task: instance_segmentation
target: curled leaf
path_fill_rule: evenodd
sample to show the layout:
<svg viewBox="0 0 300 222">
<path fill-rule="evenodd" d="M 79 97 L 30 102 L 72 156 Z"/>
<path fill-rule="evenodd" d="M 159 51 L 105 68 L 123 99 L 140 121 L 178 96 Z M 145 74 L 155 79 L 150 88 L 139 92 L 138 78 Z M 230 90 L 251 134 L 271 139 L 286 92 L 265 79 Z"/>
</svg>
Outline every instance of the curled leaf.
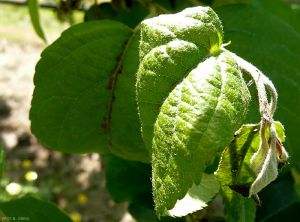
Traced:
<svg viewBox="0 0 300 222">
<path fill-rule="evenodd" d="M 265 130 L 262 126 L 260 136 L 261 136 L 260 140 L 261 140 L 260 146 L 258 150 L 252 157 L 250 161 L 251 168 L 253 169 L 257 176 L 255 180 L 250 187 L 249 196 L 255 195 L 270 183 L 276 179 L 278 175 L 278 165 L 282 162 L 287 162 L 288 155 L 277 136 L 276 129 L 272 123 L 269 129 L 270 131 L 269 143 L 267 140 L 265 133 Z"/>
<path fill-rule="evenodd" d="M 246 197 L 251 196 L 257 193 L 277 177 L 279 167 L 282 160 L 278 159 L 278 151 L 276 143 L 276 140 L 284 142 L 285 141 L 284 128 L 280 122 L 274 122 L 274 130 L 276 130 L 276 138 L 270 148 L 267 143 L 266 151 L 262 152 L 260 148 L 266 146 L 262 140 L 261 142 L 260 124 L 250 124 L 242 126 L 229 146 L 223 152 L 221 160 L 216 174 L 221 183 L 224 196 L 229 202 L 232 199 L 234 191 L 239 193 Z M 270 140 L 270 131 L 266 129 L 265 136 L 266 141 Z M 281 147 L 284 151 L 286 153 L 283 147 Z"/>
</svg>

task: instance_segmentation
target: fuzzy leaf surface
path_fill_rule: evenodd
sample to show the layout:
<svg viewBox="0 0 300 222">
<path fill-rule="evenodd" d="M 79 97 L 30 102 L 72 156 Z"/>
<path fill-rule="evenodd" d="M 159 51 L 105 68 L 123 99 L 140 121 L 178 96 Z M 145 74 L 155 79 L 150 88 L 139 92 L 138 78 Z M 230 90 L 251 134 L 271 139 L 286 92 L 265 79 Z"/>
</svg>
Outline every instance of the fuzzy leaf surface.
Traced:
<svg viewBox="0 0 300 222">
<path fill-rule="evenodd" d="M 151 149 L 152 145 L 153 129 L 160 107 L 171 90 L 193 69 L 209 54 L 219 50 L 222 43 L 222 28 L 221 23 L 214 11 L 208 7 L 195 7 L 186 9 L 179 13 L 170 15 L 161 15 L 157 17 L 146 20 L 142 23 L 140 49 L 140 64 L 137 76 L 137 96 L 139 111 L 142 127 L 142 133 L 143 139 L 147 148 Z"/>
<path fill-rule="evenodd" d="M 164 102 L 161 109 L 154 127 L 153 150 L 153 183 L 154 197 L 157 213 L 162 215 L 168 210 L 172 209 L 177 201 L 183 198 L 191 187 L 200 183 L 202 174 L 206 166 L 210 164 L 214 159 L 218 151 L 228 145 L 232 139 L 235 131 L 240 127 L 247 113 L 250 96 L 249 92 L 236 63 L 232 57 L 227 53 L 220 53 L 222 54 L 210 57 L 193 69 L 182 82 L 175 87 Z"/>
</svg>

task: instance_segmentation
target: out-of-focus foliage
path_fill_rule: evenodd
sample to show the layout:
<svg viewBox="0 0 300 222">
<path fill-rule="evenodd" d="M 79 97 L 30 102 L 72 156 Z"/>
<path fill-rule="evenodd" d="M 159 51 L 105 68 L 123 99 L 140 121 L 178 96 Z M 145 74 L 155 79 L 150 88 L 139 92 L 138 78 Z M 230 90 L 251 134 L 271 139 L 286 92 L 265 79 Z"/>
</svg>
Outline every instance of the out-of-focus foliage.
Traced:
<svg viewBox="0 0 300 222">
<path fill-rule="evenodd" d="M 31 21 L 35 31 L 39 37 L 45 41 L 46 41 L 45 35 L 41 25 L 40 23 L 40 19 L 39 10 L 38 0 L 28 0 L 28 4 L 29 12 L 31 19 Z"/>
<path fill-rule="evenodd" d="M 8 218 L 12 218 L 12 220 L 22 220 L 36 222 L 42 222 L 40 221 L 47 222 L 72 222 L 72 220 L 64 213 L 51 203 L 45 202 L 41 200 L 29 196 L 7 202 L 0 203 L 0 208 L 4 216 L 0 215 L 3 218 L 7 217 Z"/>
</svg>

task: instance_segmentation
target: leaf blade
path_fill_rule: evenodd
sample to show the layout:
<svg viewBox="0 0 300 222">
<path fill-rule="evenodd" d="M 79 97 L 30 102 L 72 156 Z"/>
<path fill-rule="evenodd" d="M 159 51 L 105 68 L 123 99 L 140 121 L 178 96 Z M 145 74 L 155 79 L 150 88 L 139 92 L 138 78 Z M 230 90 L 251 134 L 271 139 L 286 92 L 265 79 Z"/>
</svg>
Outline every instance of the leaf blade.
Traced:
<svg viewBox="0 0 300 222">
<path fill-rule="evenodd" d="M 0 179 L 1 179 L 3 171 L 4 157 L 4 151 L 1 141 L 0 142 Z"/>
<path fill-rule="evenodd" d="M 115 202 L 119 202 L 140 203 L 146 204 L 148 200 L 151 208 L 152 202 L 151 187 L 151 183 L 150 179 L 151 175 L 151 165 L 135 161 L 130 161 L 119 158 L 113 155 L 103 155 L 106 172 L 105 173 L 106 187 Z"/>
<path fill-rule="evenodd" d="M 33 222 L 38 222 L 42 221 L 47 222 L 58 222 L 56 221 L 65 222 L 71 222 L 72 220 L 63 212 L 59 209 L 53 204 L 28 196 L 21 198 L 7 202 L 0 203 L 0 207 L 2 211 L 6 217 L 19 218 L 25 218 Z"/>
<path fill-rule="evenodd" d="M 215 176 L 211 174 L 205 174 L 205 172 L 202 176 L 201 181 L 199 185 L 194 185 L 189 189 L 187 193 L 182 199 L 177 201 L 175 205 L 172 209 L 168 210 L 168 214 L 173 217 L 181 217 L 191 213 L 193 213 L 202 209 L 206 207 L 208 202 L 210 202 L 215 195 L 219 192 L 219 187 L 220 189 L 219 183 Z"/>
<path fill-rule="evenodd" d="M 35 87 L 30 114 L 32 131 L 46 147 L 65 152 L 83 153 L 88 152 L 114 153 L 125 158 L 149 162 L 149 153 L 144 147 L 140 134 L 138 116 L 133 114 L 129 119 L 133 122 L 114 120 L 112 119 L 122 115 L 123 110 L 112 109 L 114 105 L 123 108 L 127 112 L 136 112 L 135 96 L 126 97 L 126 93 L 134 94 L 134 89 L 127 85 L 120 89 L 116 89 L 117 80 L 120 75 L 131 82 L 135 79 L 134 73 L 137 68 L 136 61 L 132 66 L 130 62 L 138 60 L 138 56 L 134 54 L 129 62 L 124 63 L 129 52 L 137 51 L 137 46 L 129 41 L 133 35 L 132 30 L 119 22 L 107 21 L 93 21 L 73 26 L 62 34 L 62 36 L 42 53 L 42 57 L 37 66 L 34 79 Z M 115 134 L 111 127 L 121 128 L 128 136 Z M 124 143 L 125 148 L 121 151 L 119 147 Z M 116 92 L 120 98 L 114 99 Z M 124 106 L 124 100 L 129 106 Z M 121 116 L 126 120 L 126 116 Z"/>
<path fill-rule="evenodd" d="M 64 151 L 70 150 L 79 151 L 85 149 L 84 144 L 79 149 L 76 143 L 80 143 L 81 130 L 85 128 L 87 132 L 91 130 L 90 125 L 94 125 L 94 138 L 98 137 L 96 128 L 100 127 L 102 120 L 106 117 L 106 112 L 98 113 L 102 110 L 106 110 L 106 102 L 94 105 L 105 98 L 109 99 L 111 93 L 106 89 L 108 83 L 102 81 L 103 77 L 107 82 L 106 72 L 110 72 L 114 68 L 115 64 L 110 62 L 106 70 L 101 64 L 102 71 L 97 73 L 95 68 L 90 64 L 98 58 L 88 58 L 92 60 L 85 66 L 79 65 L 83 56 L 84 51 L 90 50 L 92 44 L 103 39 L 105 40 L 105 36 L 98 36 L 98 33 L 104 30 L 108 31 L 110 23 L 103 23 L 103 27 L 98 27 L 99 23 L 94 22 L 87 24 L 87 23 L 73 27 L 62 34 L 62 37 L 49 47 L 42 54 L 42 58 L 37 65 L 34 79 L 35 87 L 30 114 L 32 132 L 48 147 Z M 112 29 L 112 33 L 116 33 L 120 30 L 124 30 L 125 36 L 115 39 L 106 45 L 110 46 L 114 45 L 116 50 L 106 56 L 113 61 L 121 50 L 122 45 L 131 31 L 120 25 L 116 25 L 116 29 Z M 107 152 L 106 143 L 106 139 L 103 128 L 102 136 L 95 146 L 103 152 Z M 93 54 L 102 48 L 93 46 Z M 81 113 L 85 113 L 87 117 L 80 119 Z M 72 124 L 79 121 L 77 128 Z M 99 116 L 98 118 L 92 119 L 91 116 L 95 117 Z M 92 123 L 97 121 L 97 125 Z M 81 41 L 86 42 L 83 45 Z M 77 61 L 78 65 L 73 62 Z M 96 95 L 92 99 L 92 95 Z M 93 148 L 93 144 L 89 144 Z M 89 32 L 84 31 L 89 29 Z M 90 138 L 91 142 L 94 139 Z M 69 130 L 62 130 L 65 128 Z M 88 144 L 88 137 L 86 141 Z"/>
<path fill-rule="evenodd" d="M 40 22 L 39 7 L 39 5 L 38 0 L 28 0 L 28 6 L 31 22 L 34 29 L 36 33 L 40 38 L 46 42 L 46 38 Z"/>
<path fill-rule="evenodd" d="M 235 61 L 226 52 L 210 58 L 199 64 L 169 95 L 163 104 L 159 115 L 155 124 L 153 144 L 153 182 L 154 198 L 157 212 L 161 215 L 167 210 L 172 208 L 178 199 L 182 199 L 193 184 L 199 184 L 201 180 L 201 176 L 206 166 L 213 161 L 218 150 L 230 142 L 234 133 L 240 126 L 247 112 L 247 106 L 250 99 L 249 93 L 247 88 Z"/>
<path fill-rule="evenodd" d="M 222 26 L 220 21 L 214 11 L 208 7 L 196 7 L 192 8 L 188 8 L 179 13 L 171 15 L 163 15 L 146 20 L 142 23 L 142 27 L 140 47 L 140 66 L 137 75 L 137 98 L 142 128 L 142 134 L 146 147 L 151 151 L 153 134 L 153 127 L 157 117 L 161 105 L 172 89 L 202 60 L 210 53 L 212 54 L 220 49 L 222 42 Z M 154 96 L 153 89 L 156 89 Z M 198 37 L 201 32 L 201 38 Z"/>
</svg>

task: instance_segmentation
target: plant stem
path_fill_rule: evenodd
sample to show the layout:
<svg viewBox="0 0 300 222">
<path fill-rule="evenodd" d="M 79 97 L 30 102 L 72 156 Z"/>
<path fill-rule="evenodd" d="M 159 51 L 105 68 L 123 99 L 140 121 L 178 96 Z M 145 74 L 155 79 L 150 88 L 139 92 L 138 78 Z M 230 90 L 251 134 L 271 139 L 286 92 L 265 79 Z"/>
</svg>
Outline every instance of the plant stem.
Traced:
<svg viewBox="0 0 300 222">
<path fill-rule="evenodd" d="M 259 105 L 260 113 L 262 118 L 270 123 L 272 123 L 273 119 L 273 115 L 276 109 L 277 103 L 277 92 L 272 82 L 257 68 L 250 63 L 233 53 L 223 48 L 223 50 L 224 50 L 231 54 L 234 58 L 243 72 L 249 74 L 253 79 L 256 85 L 257 91 L 258 91 Z M 266 87 L 267 88 L 270 94 L 271 100 L 271 102 L 269 103 L 266 91 Z"/>
</svg>

